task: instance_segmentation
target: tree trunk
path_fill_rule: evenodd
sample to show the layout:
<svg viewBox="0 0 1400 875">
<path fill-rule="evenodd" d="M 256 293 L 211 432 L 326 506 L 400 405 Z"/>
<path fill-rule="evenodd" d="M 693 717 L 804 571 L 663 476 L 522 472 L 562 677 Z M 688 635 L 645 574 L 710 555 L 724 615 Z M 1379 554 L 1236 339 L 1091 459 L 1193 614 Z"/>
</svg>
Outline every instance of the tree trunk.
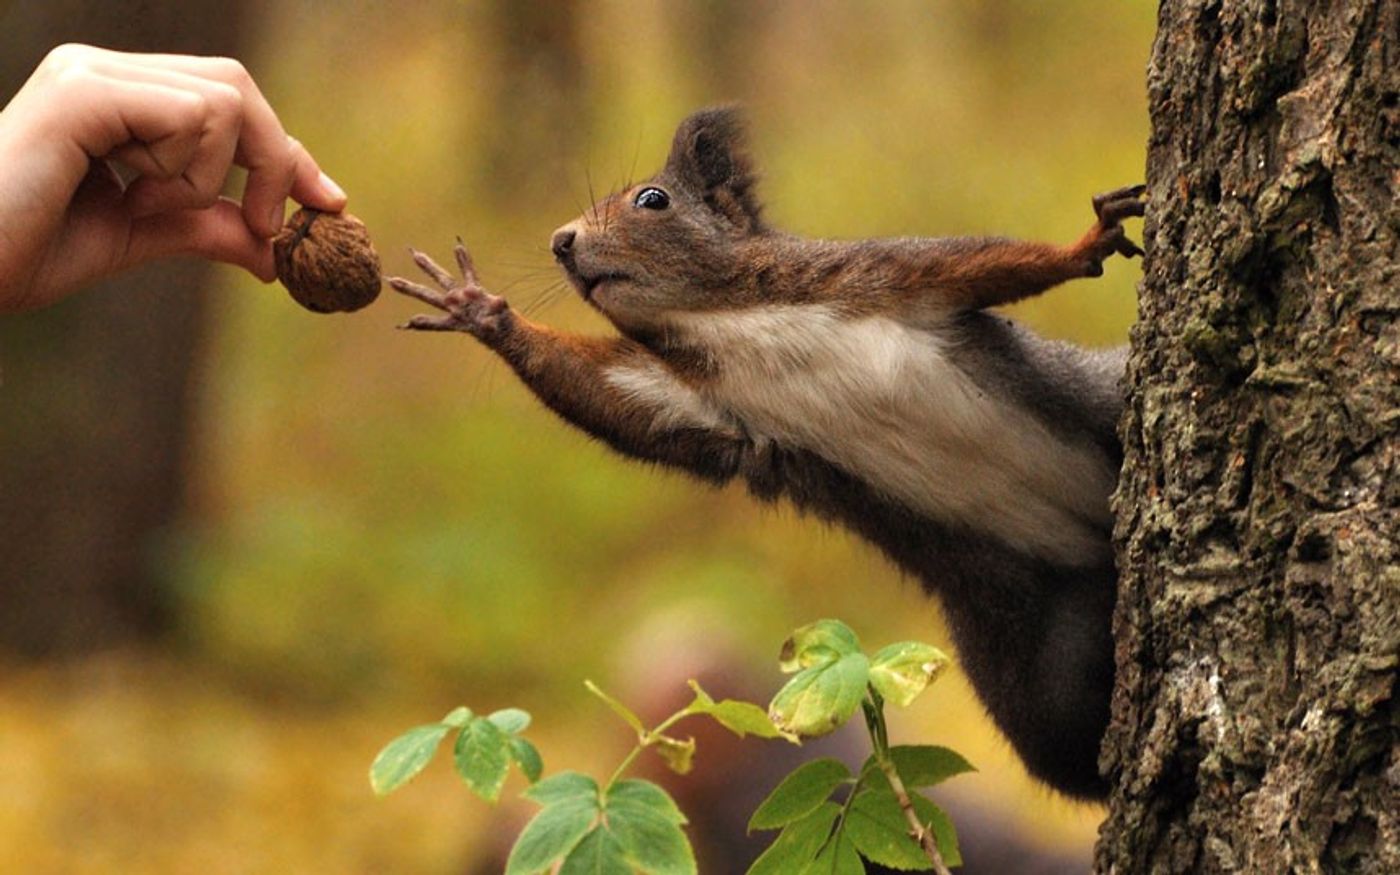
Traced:
<svg viewBox="0 0 1400 875">
<path fill-rule="evenodd" d="M 571 143 L 588 130 L 590 113 L 585 97 L 586 71 L 578 27 L 584 10 L 572 3 L 532 3 L 515 0 L 492 0 L 481 9 L 493 52 L 494 66 L 483 76 L 481 58 L 463 56 L 461 75 L 464 81 L 479 81 L 488 94 L 483 116 L 492 122 L 471 134 L 484 140 L 483 165 L 479 176 L 494 213 L 514 214 L 533 211 L 562 176 L 542 166 L 537 150 L 523 144 Z M 578 166 L 569 166 L 569 176 L 579 175 Z"/>
<path fill-rule="evenodd" d="M 1148 79 L 1151 117 L 1146 273 L 1128 374 L 1132 395 L 1122 428 L 1127 458 L 1116 499 L 1121 586 L 1115 625 L 1119 679 L 1103 755 L 1116 789 L 1096 853 L 1100 872 L 1400 872 L 1400 790 L 1395 689 L 1400 618 L 1400 480 L 1396 476 L 1397 433 L 1400 429 L 1400 270 L 1396 261 L 1400 213 L 1400 0 L 1169 0 L 1163 4 Z"/>
<path fill-rule="evenodd" d="M 0 352 L 4 356 L 0 398 L 0 650 L 32 658 L 74 653 L 161 635 L 172 621 L 157 562 L 162 533 L 179 513 L 192 404 L 193 370 L 204 323 L 205 299 L 199 292 L 213 272 L 209 264 L 188 261 L 159 264 L 115 279 L 50 310 L 0 319 Z M 57 0 L 9 10 L 2 18 L 6 50 L 0 53 L 0 104 L 19 88 L 50 48 L 67 41 L 89 42 L 115 49 L 232 54 L 238 46 L 242 5 L 210 2 L 129 5 L 88 0 Z"/>
</svg>

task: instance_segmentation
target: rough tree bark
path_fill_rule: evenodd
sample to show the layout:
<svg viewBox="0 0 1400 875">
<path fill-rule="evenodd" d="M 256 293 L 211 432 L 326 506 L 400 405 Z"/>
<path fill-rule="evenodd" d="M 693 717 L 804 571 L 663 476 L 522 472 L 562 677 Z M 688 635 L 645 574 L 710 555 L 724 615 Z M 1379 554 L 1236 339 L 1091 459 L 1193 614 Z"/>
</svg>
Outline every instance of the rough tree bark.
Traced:
<svg viewBox="0 0 1400 875">
<path fill-rule="evenodd" d="M 1400 412 L 1400 269 L 1396 258 L 1400 220 L 1400 0 L 1169 0 L 1163 4 L 1148 78 L 1151 116 L 1146 273 L 1129 369 L 1133 395 L 1122 426 L 1127 456 L 1116 502 L 1122 583 L 1115 625 L 1119 681 L 1103 757 L 1116 786 L 1096 854 L 1101 872 L 1400 872 L 1400 766 L 1395 688 L 1400 617 L 1400 484 L 1395 475 Z"/>
</svg>

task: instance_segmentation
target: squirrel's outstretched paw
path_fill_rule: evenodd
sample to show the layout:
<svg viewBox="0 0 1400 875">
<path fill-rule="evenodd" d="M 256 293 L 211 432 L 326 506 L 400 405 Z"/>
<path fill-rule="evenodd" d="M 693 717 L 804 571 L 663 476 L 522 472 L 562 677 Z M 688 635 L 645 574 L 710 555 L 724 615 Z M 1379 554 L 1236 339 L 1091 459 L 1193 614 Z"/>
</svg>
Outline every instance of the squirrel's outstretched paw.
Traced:
<svg viewBox="0 0 1400 875">
<path fill-rule="evenodd" d="M 471 256 L 459 237 L 453 250 L 462 278 L 457 279 L 425 254 L 413 249 L 409 250 L 414 262 L 441 288 L 442 292 L 399 277 L 389 277 L 387 282 L 395 291 L 416 299 L 443 312 L 442 316 L 418 315 L 398 327 L 403 329 L 437 331 L 464 331 L 482 339 L 488 339 L 502 328 L 509 307 L 505 299 L 487 292 L 478 281 Z"/>
<path fill-rule="evenodd" d="M 1098 220 L 1077 246 L 1086 258 L 1086 276 L 1099 276 L 1103 273 L 1102 261 L 1114 254 L 1130 257 L 1144 255 L 1142 248 L 1128 237 L 1120 222 L 1127 218 L 1144 216 L 1146 203 L 1143 197 L 1146 191 L 1146 185 L 1134 185 L 1093 196 L 1092 205 Z"/>
</svg>

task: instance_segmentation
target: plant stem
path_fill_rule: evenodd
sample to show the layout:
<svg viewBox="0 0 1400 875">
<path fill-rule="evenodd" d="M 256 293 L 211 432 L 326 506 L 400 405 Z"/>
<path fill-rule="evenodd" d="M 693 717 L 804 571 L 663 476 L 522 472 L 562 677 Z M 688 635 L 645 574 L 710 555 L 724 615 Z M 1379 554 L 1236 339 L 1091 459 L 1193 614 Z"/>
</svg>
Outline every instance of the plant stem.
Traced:
<svg viewBox="0 0 1400 875">
<path fill-rule="evenodd" d="M 888 757 L 877 753 L 876 761 L 886 776 L 909 825 L 911 835 L 929 858 L 937 875 L 951 875 L 950 871 L 943 860 L 937 846 L 932 830 L 920 821 L 907 791 L 904 786 L 892 761 Z"/>
<path fill-rule="evenodd" d="M 638 744 L 631 750 L 612 774 L 602 789 L 601 794 L 605 797 L 607 793 L 641 752 L 647 747 L 651 746 L 664 732 L 677 722 L 693 713 L 687 708 L 673 714 L 664 720 L 651 730 L 644 730 L 638 733 Z"/>
<path fill-rule="evenodd" d="M 874 760 L 886 777 L 910 828 L 910 834 L 928 857 L 936 875 L 952 875 L 940 854 L 932 830 L 921 822 L 910 797 L 889 754 L 887 729 L 883 712 L 883 702 L 877 691 L 872 688 L 868 690 L 869 696 L 862 704 L 867 726 L 872 740 Z"/>
<path fill-rule="evenodd" d="M 628 754 L 612 774 L 602 789 L 601 795 L 606 797 L 607 793 L 641 752 L 645 749 L 648 743 L 639 743 Z"/>
</svg>

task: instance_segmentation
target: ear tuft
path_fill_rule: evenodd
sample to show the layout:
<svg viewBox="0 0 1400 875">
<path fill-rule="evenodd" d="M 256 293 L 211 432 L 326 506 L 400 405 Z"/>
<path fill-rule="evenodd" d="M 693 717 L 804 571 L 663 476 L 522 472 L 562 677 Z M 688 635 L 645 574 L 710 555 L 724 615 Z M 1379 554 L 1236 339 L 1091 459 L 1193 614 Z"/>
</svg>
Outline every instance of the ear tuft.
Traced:
<svg viewBox="0 0 1400 875">
<path fill-rule="evenodd" d="M 681 183 L 703 198 L 709 205 L 743 227 L 755 230 L 761 226 L 760 208 L 753 190 L 757 180 L 752 161 L 747 152 L 747 136 L 743 116 L 737 106 L 727 105 L 701 110 L 686 118 L 677 128 L 666 170 Z"/>
</svg>

